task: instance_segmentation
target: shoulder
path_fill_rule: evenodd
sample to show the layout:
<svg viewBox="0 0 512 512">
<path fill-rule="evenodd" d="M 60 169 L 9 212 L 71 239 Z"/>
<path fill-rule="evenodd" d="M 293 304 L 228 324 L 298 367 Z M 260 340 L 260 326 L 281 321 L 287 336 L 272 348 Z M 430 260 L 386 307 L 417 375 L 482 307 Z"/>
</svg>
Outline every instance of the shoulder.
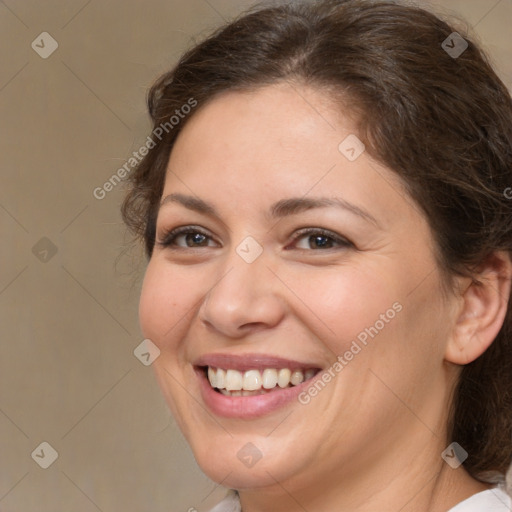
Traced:
<svg viewBox="0 0 512 512">
<path fill-rule="evenodd" d="M 509 495 L 504 492 L 501 488 L 497 487 L 492 489 L 481 492 L 474 495 L 460 503 L 447 512 L 510 512 L 512 509 L 512 501 Z"/>
</svg>

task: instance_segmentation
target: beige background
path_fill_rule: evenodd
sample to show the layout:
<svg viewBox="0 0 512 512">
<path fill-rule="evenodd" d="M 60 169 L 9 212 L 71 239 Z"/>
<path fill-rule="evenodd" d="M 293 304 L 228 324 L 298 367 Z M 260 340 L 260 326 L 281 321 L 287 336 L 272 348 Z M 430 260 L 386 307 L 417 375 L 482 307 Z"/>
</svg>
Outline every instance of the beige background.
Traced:
<svg viewBox="0 0 512 512">
<path fill-rule="evenodd" d="M 103 184 L 145 140 L 149 127 L 144 98 L 148 85 L 160 73 L 168 69 L 193 40 L 253 3 L 248 0 L 151 0 L 147 2 L 131 0 L 8 0 L 0 3 L 0 40 L 2 48 L 0 75 L 1 158 L 0 215 L 0 325 L 2 340 L 0 348 L 0 511 L 7 512 L 172 511 L 207 510 L 224 492 L 202 475 L 170 415 L 153 378 L 151 368 L 142 365 L 132 352 L 142 339 L 137 322 L 137 297 L 144 265 L 139 251 L 124 252 L 127 239 L 118 213 L 123 191 L 119 185 L 102 200 L 93 198 L 93 189 Z M 456 13 L 467 20 L 491 55 L 508 87 L 512 86 L 512 0 L 440 0 L 433 2 L 442 13 Z M 45 30 L 58 42 L 58 50 L 44 60 L 30 45 Z M 45 440 L 58 452 L 58 459 L 46 470 L 34 462 L 43 460 L 40 449 L 33 452 Z"/>
</svg>

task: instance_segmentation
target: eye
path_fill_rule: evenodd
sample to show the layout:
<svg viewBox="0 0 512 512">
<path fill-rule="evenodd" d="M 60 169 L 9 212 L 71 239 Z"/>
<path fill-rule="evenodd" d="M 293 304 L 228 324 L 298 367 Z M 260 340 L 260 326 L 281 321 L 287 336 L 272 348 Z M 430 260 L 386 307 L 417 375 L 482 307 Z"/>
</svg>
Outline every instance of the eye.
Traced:
<svg viewBox="0 0 512 512">
<path fill-rule="evenodd" d="M 161 240 L 156 243 L 166 248 L 174 247 L 185 248 L 192 248 L 211 247 L 216 245 L 210 235 L 209 235 L 201 229 L 195 226 L 183 226 L 174 229 L 164 234 Z"/>
<path fill-rule="evenodd" d="M 299 231 L 294 239 L 293 244 L 296 248 L 303 250 L 323 250 L 353 247 L 352 243 L 335 233 L 328 230 L 317 228 L 306 228 Z"/>
</svg>

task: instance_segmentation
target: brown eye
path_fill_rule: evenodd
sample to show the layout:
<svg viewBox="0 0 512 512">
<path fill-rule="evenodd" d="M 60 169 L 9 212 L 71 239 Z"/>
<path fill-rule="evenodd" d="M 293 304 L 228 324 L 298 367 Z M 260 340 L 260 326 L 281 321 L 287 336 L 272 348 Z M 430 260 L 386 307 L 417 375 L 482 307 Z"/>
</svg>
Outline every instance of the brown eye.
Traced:
<svg viewBox="0 0 512 512">
<path fill-rule="evenodd" d="M 215 245 L 211 237 L 197 228 L 190 226 L 188 226 L 177 228 L 164 235 L 159 243 L 162 247 L 183 248 L 191 248 L 210 247 Z"/>
<path fill-rule="evenodd" d="M 208 246 L 208 240 L 206 236 L 201 233 L 189 233 L 178 236 L 175 240 L 181 238 L 179 237 L 184 237 L 185 243 L 188 247 L 201 246 Z"/>
<path fill-rule="evenodd" d="M 326 230 L 316 228 L 314 229 L 309 229 L 299 232 L 294 241 L 295 247 L 302 250 L 318 250 L 327 249 L 344 248 L 352 246 L 350 242 L 334 233 Z"/>
<path fill-rule="evenodd" d="M 334 241 L 330 237 L 323 235 L 313 235 L 308 237 L 308 239 L 309 247 L 313 249 L 318 248 L 332 248 L 333 246 Z"/>
</svg>

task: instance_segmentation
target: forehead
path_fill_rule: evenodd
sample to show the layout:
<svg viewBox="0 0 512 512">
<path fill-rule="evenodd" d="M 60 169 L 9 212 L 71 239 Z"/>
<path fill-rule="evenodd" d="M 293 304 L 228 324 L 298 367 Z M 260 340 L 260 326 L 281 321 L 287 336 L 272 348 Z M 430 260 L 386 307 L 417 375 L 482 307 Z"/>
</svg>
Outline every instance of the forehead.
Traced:
<svg viewBox="0 0 512 512">
<path fill-rule="evenodd" d="M 174 172 L 186 172 L 191 180 L 196 172 L 200 172 L 203 180 L 208 179 L 209 174 L 242 180 L 255 176 L 260 180 L 271 175 L 275 180 L 289 172 L 293 173 L 295 182 L 305 178 L 307 182 L 313 174 L 319 179 L 340 157 L 338 146 L 343 137 L 354 131 L 349 122 L 339 122 L 336 108 L 326 95 L 311 89 L 293 87 L 287 84 L 278 84 L 247 92 L 227 92 L 213 99 L 194 113 L 178 137 L 170 157 L 169 168 Z"/>
<path fill-rule="evenodd" d="M 291 158 L 298 153 L 308 153 L 312 160 L 319 156 L 315 149 L 321 142 L 323 152 L 329 147 L 335 155 L 340 132 L 350 131 L 349 127 L 344 127 L 333 124 L 334 106 L 328 97 L 316 91 L 309 89 L 300 90 L 287 84 L 277 84 L 246 92 L 227 92 L 215 98 L 194 113 L 178 138 L 173 153 L 183 150 L 213 154 L 219 161 L 242 159 L 247 166 L 251 160 L 255 164 L 263 158 L 270 159 L 273 155 Z"/>
<path fill-rule="evenodd" d="M 227 92 L 215 98 L 195 112 L 180 133 L 170 157 L 164 195 L 175 191 L 198 195 L 211 202 L 221 198 L 224 203 L 228 200 L 234 204 L 243 204 L 280 201 L 284 196 L 327 195 L 341 195 L 348 201 L 372 204 L 378 215 L 388 216 L 389 201 L 396 202 L 406 194 L 397 176 L 373 160 L 364 152 L 352 162 L 340 149 L 340 143 L 355 137 L 355 124 L 325 92 L 286 84 L 277 84 L 248 92 Z"/>
</svg>

